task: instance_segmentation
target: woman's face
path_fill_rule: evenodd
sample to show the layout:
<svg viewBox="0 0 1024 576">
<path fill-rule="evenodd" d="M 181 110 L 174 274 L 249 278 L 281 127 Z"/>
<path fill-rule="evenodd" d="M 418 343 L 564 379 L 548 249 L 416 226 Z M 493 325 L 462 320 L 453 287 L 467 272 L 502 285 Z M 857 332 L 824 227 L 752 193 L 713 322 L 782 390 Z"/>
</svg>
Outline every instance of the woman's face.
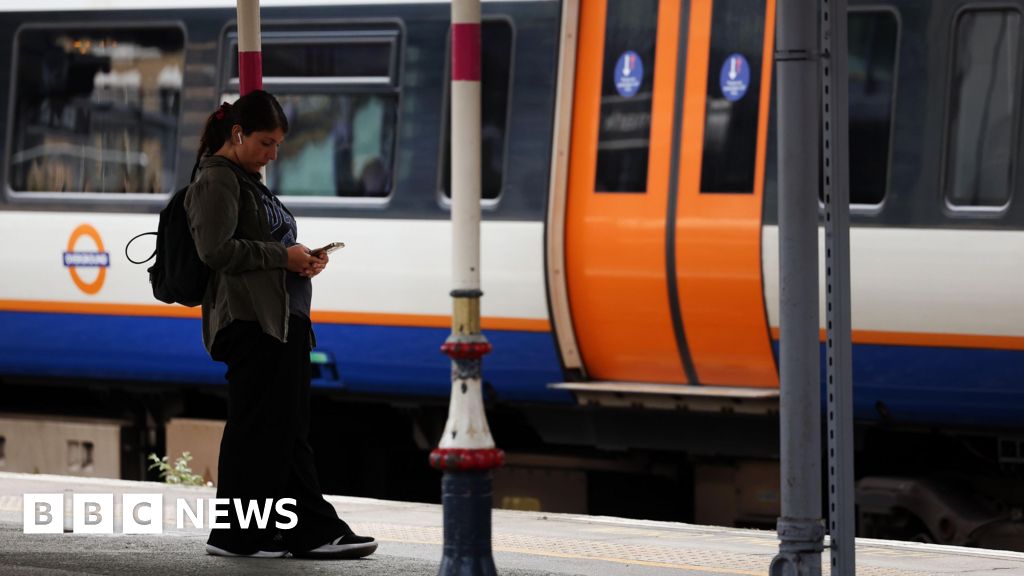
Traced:
<svg viewBox="0 0 1024 576">
<path fill-rule="evenodd" d="M 271 131 L 255 131 L 247 135 L 242 134 L 239 129 L 235 135 L 235 149 L 239 163 L 247 170 L 251 172 L 259 172 L 261 168 L 277 158 L 278 147 L 283 143 L 285 135 L 282 129 L 278 128 Z M 237 140 L 238 135 L 241 135 L 241 145 Z"/>
</svg>

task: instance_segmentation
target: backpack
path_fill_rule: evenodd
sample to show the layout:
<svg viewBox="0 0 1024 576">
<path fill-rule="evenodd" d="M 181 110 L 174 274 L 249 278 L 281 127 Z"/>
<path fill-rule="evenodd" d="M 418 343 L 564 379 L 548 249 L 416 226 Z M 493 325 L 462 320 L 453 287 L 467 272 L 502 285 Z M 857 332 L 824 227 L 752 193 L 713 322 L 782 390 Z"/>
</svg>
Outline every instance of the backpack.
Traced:
<svg viewBox="0 0 1024 576">
<path fill-rule="evenodd" d="M 168 304 L 176 303 L 189 307 L 201 305 L 212 270 L 199 258 L 192 235 L 184 203 L 185 198 L 198 169 L 198 162 L 193 168 L 190 184 L 174 193 L 166 206 L 160 212 L 157 232 L 144 232 L 132 238 L 125 247 L 126 259 L 135 264 L 143 264 L 155 258 L 154 264 L 147 269 L 154 297 Z M 128 254 L 128 248 L 138 237 L 156 235 L 156 248 L 149 258 L 141 261 L 133 260 Z M 234 170 L 238 177 L 240 170 Z"/>
</svg>

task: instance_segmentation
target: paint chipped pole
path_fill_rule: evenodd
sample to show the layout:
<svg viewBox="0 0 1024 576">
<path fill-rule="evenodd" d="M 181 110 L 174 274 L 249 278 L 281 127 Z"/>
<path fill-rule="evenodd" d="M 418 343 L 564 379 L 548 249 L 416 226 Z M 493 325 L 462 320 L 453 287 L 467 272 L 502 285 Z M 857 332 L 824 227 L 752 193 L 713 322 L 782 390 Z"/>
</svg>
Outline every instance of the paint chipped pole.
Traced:
<svg viewBox="0 0 1024 576">
<path fill-rule="evenodd" d="M 238 60 L 239 82 L 240 95 L 244 96 L 254 90 L 262 89 L 262 69 L 259 0 L 237 0 Z"/>
<path fill-rule="evenodd" d="M 451 97 L 451 165 L 453 253 L 453 313 L 452 332 L 441 350 L 452 359 L 452 390 L 448 419 L 438 447 L 430 455 L 430 465 L 443 471 L 442 498 L 444 521 L 444 549 L 439 576 L 487 576 L 496 574 L 491 545 L 492 469 L 503 465 L 504 453 L 495 447 L 484 412 L 481 379 L 481 360 L 492 348 L 480 331 L 480 185 L 481 181 L 480 22 L 480 0 L 453 0 L 451 36 L 452 72 Z"/>
</svg>

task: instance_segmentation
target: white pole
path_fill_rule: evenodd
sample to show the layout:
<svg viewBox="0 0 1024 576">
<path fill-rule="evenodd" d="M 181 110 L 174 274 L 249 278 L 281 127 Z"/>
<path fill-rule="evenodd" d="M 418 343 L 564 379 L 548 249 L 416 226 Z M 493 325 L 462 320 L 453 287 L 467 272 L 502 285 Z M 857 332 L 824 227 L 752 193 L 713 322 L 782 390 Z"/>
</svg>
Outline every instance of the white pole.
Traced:
<svg viewBox="0 0 1024 576">
<path fill-rule="evenodd" d="M 481 37 L 479 0 L 454 0 L 452 4 L 451 51 L 451 145 L 453 260 L 453 325 L 446 351 L 453 359 L 453 386 L 448 420 L 439 445 L 440 449 L 493 449 L 495 445 L 490 433 L 483 407 L 480 367 L 480 358 L 491 349 L 480 330 L 480 252 L 481 122 L 480 49 Z"/>
<path fill-rule="evenodd" d="M 453 306 L 452 333 L 441 348 L 452 360 L 452 388 L 448 420 L 438 447 L 430 455 L 431 466 L 443 470 L 442 497 L 444 521 L 444 553 L 439 570 L 440 576 L 493 576 L 496 572 L 491 549 L 491 527 L 492 469 L 502 465 L 505 454 L 494 446 L 483 406 L 481 368 L 482 357 L 492 349 L 480 330 L 480 238 L 481 136 L 481 33 L 479 0 L 453 0 L 451 35 L 451 145 L 453 260 Z"/>
<path fill-rule="evenodd" d="M 480 197 L 481 173 L 480 160 L 481 138 L 480 51 L 480 0 L 453 0 L 451 13 L 452 21 L 451 38 L 452 62 L 451 102 L 452 216 L 454 241 L 453 246 L 453 277 L 455 290 L 480 290 L 479 249 Z"/>
</svg>

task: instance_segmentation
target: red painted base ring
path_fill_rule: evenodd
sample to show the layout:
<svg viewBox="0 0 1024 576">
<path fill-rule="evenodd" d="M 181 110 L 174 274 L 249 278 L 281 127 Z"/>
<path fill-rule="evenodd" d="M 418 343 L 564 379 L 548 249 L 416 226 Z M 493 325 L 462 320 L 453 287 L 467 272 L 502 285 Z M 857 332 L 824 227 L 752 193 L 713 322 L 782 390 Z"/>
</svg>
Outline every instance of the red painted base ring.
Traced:
<svg viewBox="0 0 1024 576">
<path fill-rule="evenodd" d="M 448 449 L 436 448 L 431 453 L 429 458 L 430 464 L 433 468 L 446 471 L 485 470 L 503 466 L 505 462 L 505 453 L 500 449 Z"/>
<path fill-rule="evenodd" d="M 440 350 L 454 360 L 463 359 L 478 359 L 492 351 L 491 343 L 485 342 L 445 342 Z"/>
</svg>

